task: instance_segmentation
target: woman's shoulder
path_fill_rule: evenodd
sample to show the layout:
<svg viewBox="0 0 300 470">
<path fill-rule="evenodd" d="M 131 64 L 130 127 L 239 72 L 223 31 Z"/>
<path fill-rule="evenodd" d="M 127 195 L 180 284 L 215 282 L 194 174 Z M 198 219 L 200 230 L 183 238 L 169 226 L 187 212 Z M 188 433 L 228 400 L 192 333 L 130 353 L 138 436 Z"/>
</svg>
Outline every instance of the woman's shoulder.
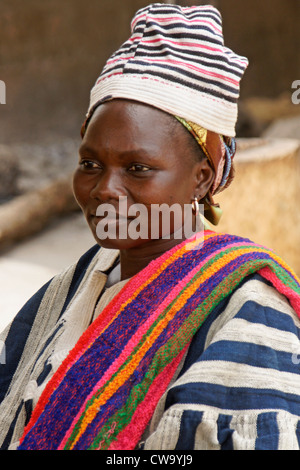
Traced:
<svg viewBox="0 0 300 470">
<path fill-rule="evenodd" d="M 257 273 L 247 277 L 238 288 L 234 290 L 227 300 L 222 310 L 222 306 L 215 319 L 214 324 L 216 329 L 220 329 L 227 323 L 234 320 L 241 319 L 245 321 L 259 326 L 263 325 L 280 330 L 290 328 L 296 331 L 300 326 L 300 320 L 287 298 L 282 294 L 267 280 Z"/>
<path fill-rule="evenodd" d="M 16 328 L 19 332 L 21 324 L 23 332 L 26 330 L 30 331 L 35 320 L 39 310 L 45 310 L 47 305 L 52 304 L 51 310 L 53 313 L 53 304 L 60 304 L 62 309 L 66 307 L 74 295 L 86 273 L 92 266 L 94 260 L 98 258 L 100 246 L 96 245 L 88 250 L 75 262 L 57 274 L 43 285 L 26 301 L 21 309 L 16 314 L 12 321 L 1 334 L 1 338 L 5 338 L 10 333 L 16 334 Z"/>
<path fill-rule="evenodd" d="M 191 344 L 182 373 L 193 363 L 199 359 L 211 344 L 217 341 L 224 344 L 224 341 L 230 343 L 232 347 L 238 342 L 247 343 L 250 337 L 246 335 L 251 331 L 253 343 L 257 342 L 255 337 L 269 336 L 271 343 L 277 337 L 286 338 L 287 346 L 292 336 L 297 344 L 300 333 L 300 321 L 295 311 L 286 297 L 278 292 L 271 284 L 271 283 L 258 274 L 254 274 L 247 277 L 230 295 L 226 296 L 208 316 L 204 323 L 195 335 Z"/>
<path fill-rule="evenodd" d="M 2 374 L 0 382 L 0 402 L 6 392 L 11 379 L 17 368 L 20 360 L 24 354 L 25 348 L 36 342 L 36 338 L 44 338 L 56 326 L 57 322 L 63 314 L 82 283 L 93 269 L 98 260 L 100 247 L 96 244 L 87 251 L 74 263 L 56 275 L 46 283 L 33 295 L 26 302 L 10 323 L 0 335 L 0 342 L 5 345 L 5 369 Z"/>
<path fill-rule="evenodd" d="M 270 432 L 270 444 L 276 447 L 281 439 L 289 435 L 298 449 L 297 439 L 294 439 L 300 414 L 299 399 L 299 363 L 300 351 L 299 334 L 300 330 L 298 317 L 286 298 L 277 292 L 272 285 L 258 274 L 249 276 L 211 312 L 194 337 L 190 346 L 182 368 L 161 401 L 151 425 L 151 435 L 145 446 L 147 450 L 163 440 L 163 445 L 171 443 L 173 449 L 194 445 L 196 449 L 202 446 L 220 448 L 228 442 L 234 441 L 237 448 L 247 447 L 253 438 L 251 446 L 259 448 L 262 444 L 257 433 L 260 428 L 265 432 Z"/>
</svg>

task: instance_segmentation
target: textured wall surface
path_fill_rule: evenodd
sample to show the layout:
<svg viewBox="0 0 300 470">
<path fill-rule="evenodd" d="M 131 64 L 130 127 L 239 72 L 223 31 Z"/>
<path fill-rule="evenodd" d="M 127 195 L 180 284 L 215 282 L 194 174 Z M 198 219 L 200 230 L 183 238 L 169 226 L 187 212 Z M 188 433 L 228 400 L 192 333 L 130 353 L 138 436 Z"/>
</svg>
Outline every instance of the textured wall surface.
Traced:
<svg viewBox="0 0 300 470">
<path fill-rule="evenodd" d="M 138 8 L 144 6 L 149 2 L 138 0 L 90 0 L 84 2 L 77 0 L 66 0 L 62 2 L 57 0 L 11 0 L 7 2 L 0 0 L 0 79 L 6 83 L 7 93 L 7 103 L 0 108 L 0 142 L 5 143 L 24 140 L 31 141 L 53 139 L 54 136 L 69 137 L 77 136 L 88 105 L 90 89 L 99 74 L 106 59 L 123 41 L 129 34 L 131 17 Z"/>
<path fill-rule="evenodd" d="M 300 230 L 300 214 L 298 201 L 300 176 L 300 142 L 296 140 L 272 139 L 257 139 L 257 146 L 254 139 L 247 140 L 239 145 L 240 149 L 237 153 L 235 161 L 236 176 L 229 188 L 215 197 L 216 201 L 220 203 L 223 210 L 223 216 L 216 230 L 241 235 L 274 250 L 280 256 L 300 275 L 300 254 L 299 250 Z"/>
<path fill-rule="evenodd" d="M 0 79 L 6 83 L 6 105 L 0 105 L 0 143 L 23 141 L 49 140 L 57 138 L 76 137 L 88 104 L 89 91 L 108 56 L 128 37 L 131 19 L 135 11 L 150 2 L 139 0 L 89 0 L 85 2 L 77 0 L 12 0 L 8 1 L 0 0 Z M 242 96 L 260 95 L 273 96 L 289 89 L 293 80 L 300 79 L 299 28 L 300 0 L 215 0 L 222 13 L 226 43 L 236 51 L 249 57 L 251 64 L 243 81 Z M 196 4 L 207 3 L 199 1 L 192 2 L 181 0 L 180 4 Z"/>
</svg>

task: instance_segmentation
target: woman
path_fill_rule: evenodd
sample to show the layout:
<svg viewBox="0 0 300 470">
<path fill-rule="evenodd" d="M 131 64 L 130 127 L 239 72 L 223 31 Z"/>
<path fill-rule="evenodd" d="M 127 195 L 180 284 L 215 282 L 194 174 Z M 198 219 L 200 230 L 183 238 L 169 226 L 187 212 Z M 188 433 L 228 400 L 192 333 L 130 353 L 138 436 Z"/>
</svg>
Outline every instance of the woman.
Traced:
<svg viewBox="0 0 300 470">
<path fill-rule="evenodd" d="M 300 382 L 297 355 L 299 351 L 299 280 L 280 258 L 266 249 L 241 238 L 200 229 L 199 200 L 204 206 L 206 219 L 217 224 L 221 210 L 213 201 L 213 195 L 228 186 L 233 176 L 232 165 L 239 82 L 248 62 L 223 46 L 220 13 L 211 6 L 183 8 L 179 6 L 154 4 L 138 12 L 132 23 L 132 36 L 108 61 L 91 94 L 91 103 L 82 131 L 79 164 L 74 176 L 74 192 L 97 242 L 78 262 L 44 286 L 24 307 L 2 337 L 5 342 L 7 358 L 1 380 L 1 448 L 38 449 L 268 449 L 299 449 Z M 153 209 L 164 204 L 169 208 L 176 204 L 176 213 L 167 225 L 159 217 L 156 236 L 152 236 Z M 181 230 L 187 220 L 186 207 L 194 209 L 189 230 Z M 144 214 L 137 225 L 137 208 Z"/>
</svg>

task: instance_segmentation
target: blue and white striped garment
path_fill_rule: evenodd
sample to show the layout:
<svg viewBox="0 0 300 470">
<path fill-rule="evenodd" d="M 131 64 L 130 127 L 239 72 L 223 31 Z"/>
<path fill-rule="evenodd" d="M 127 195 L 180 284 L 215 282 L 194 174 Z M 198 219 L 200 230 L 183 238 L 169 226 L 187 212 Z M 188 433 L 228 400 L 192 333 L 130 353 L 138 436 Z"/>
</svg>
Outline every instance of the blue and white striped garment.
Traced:
<svg viewBox="0 0 300 470">
<path fill-rule="evenodd" d="M 300 449 L 300 346 L 299 341 L 300 323 L 289 303 L 259 276 L 255 275 L 250 278 L 229 298 L 222 302 L 207 319 L 193 340 L 184 364 L 178 378 L 162 399 L 152 420 L 150 434 L 144 444 L 144 449 L 209 450 L 261 450 Z"/>
<path fill-rule="evenodd" d="M 145 450 L 167 450 L 218 449 L 255 450 L 299 449 L 300 389 L 300 345 L 299 340 L 300 322 L 287 300 L 257 274 L 249 277 L 211 313 L 193 339 L 188 352 L 171 385 L 160 401 L 139 447 Z M 110 271 L 118 255 L 117 250 L 102 250 L 95 246 L 74 265 L 52 280 L 30 299 L 0 338 L 5 343 L 6 363 L 0 365 L 0 449 L 15 448 L 30 417 L 35 402 L 33 398 L 45 384 L 53 372 L 55 361 L 62 358 L 72 344 L 64 341 L 64 335 L 76 342 L 76 337 L 68 331 L 75 329 L 74 312 L 77 308 L 77 322 L 86 316 L 85 322 L 89 324 L 95 310 L 95 303 L 105 283 L 103 273 Z M 77 326 L 77 334 L 86 327 L 83 322 L 81 327 Z"/>
</svg>

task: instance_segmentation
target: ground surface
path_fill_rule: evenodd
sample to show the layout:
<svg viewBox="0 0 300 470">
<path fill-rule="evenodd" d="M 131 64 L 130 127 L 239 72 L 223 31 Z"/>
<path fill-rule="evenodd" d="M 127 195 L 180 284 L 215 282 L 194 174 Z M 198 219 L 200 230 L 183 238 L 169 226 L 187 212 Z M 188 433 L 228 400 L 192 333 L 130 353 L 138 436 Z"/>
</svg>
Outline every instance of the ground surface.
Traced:
<svg viewBox="0 0 300 470">
<path fill-rule="evenodd" d="M 46 282 L 56 274 L 60 272 L 79 258 L 79 256 L 95 243 L 93 238 L 81 213 L 76 213 L 57 222 L 49 228 L 36 236 L 18 245 L 0 257 L 0 331 L 2 331 L 26 301 L 33 294 Z"/>
</svg>

